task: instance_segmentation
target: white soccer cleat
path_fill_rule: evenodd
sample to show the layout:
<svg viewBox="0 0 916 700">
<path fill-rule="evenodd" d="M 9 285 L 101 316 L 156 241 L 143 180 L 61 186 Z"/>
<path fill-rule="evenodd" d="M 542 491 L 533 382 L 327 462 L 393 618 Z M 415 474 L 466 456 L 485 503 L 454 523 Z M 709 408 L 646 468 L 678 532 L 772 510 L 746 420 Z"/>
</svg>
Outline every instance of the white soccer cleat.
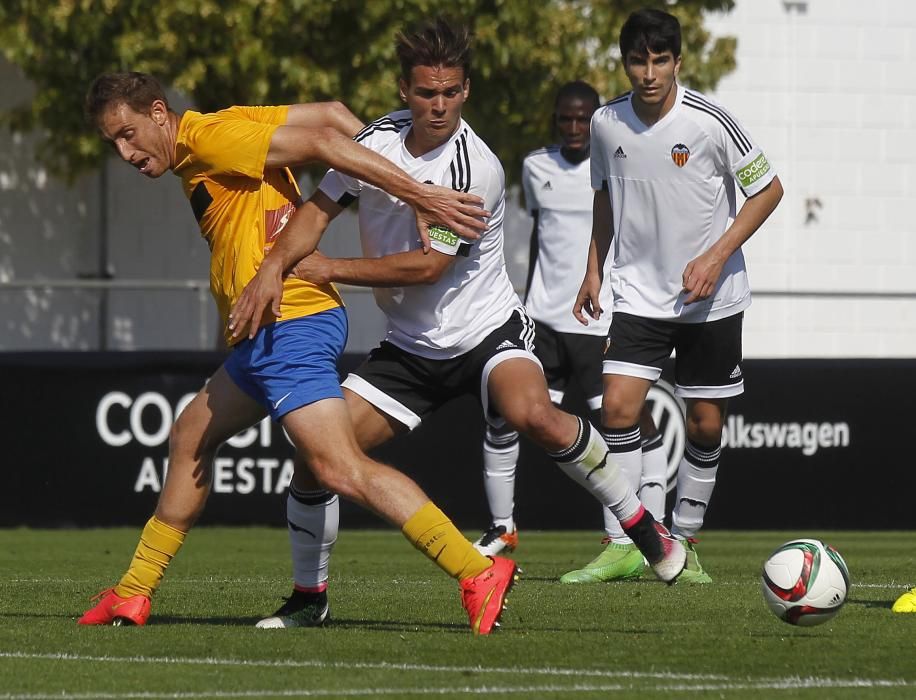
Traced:
<svg viewBox="0 0 916 700">
<path fill-rule="evenodd" d="M 504 552 L 513 552 L 518 544 L 518 531 L 514 526 L 512 531 L 508 532 L 506 526 L 493 524 L 474 544 L 474 548 L 482 554 L 491 557 L 496 556 Z"/>
<path fill-rule="evenodd" d="M 650 561 L 649 565 L 659 579 L 669 585 L 673 584 L 686 568 L 688 553 L 682 542 L 672 536 L 665 526 L 656 522 L 655 524 L 661 540 L 664 554 L 660 560 L 654 563 Z"/>
<path fill-rule="evenodd" d="M 623 528 L 639 549 L 657 577 L 668 585 L 673 584 L 684 569 L 687 562 L 687 551 L 683 544 L 670 534 L 666 527 L 656 521 L 648 510 L 643 509 L 641 516 L 637 521 Z"/>
</svg>

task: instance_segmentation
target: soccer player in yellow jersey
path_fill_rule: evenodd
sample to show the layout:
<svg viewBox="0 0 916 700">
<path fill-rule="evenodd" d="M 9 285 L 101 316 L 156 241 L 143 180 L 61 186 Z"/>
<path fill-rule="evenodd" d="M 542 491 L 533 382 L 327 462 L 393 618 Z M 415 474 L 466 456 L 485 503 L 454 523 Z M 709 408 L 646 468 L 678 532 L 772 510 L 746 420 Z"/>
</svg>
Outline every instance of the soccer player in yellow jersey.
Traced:
<svg viewBox="0 0 916 700">
<path fill-rule="evenodd" d="M 500 613 L 516 568 L 480 555 L 414 482 L 401 473 L 370 459 L 358 448 L 339 383 L 336 364 L 347 337 L 347 317 L 335 287 L 288 278 L 279 321 L 272 314 L 257 336 L 239 341 L 227 334 L 232 351 L 224 364 L 178 417 L 169 437 L 169 470 L 154 514 L 146 524 L 129 568 L 116 586 L 101 593 L 99 602 L 79 619 L 79 624 L 145 624 L 150 612 L 150 599 L 203 507 L 210 490 L 213 456 L 222 442 L 269 414 L 284 426 L 297 451 L 296 470 L 309 463 L 321 487 L 365 506 L 390 522 L 401 524 L 405 536 L 438 566 L 461 582 L 462 599 L 476 633 L 488 634 Z M 445 226 L 466 237 L 475 238 L 486 214 L 475 196 L 417 182 L 384 158 L 350 140 L 362 124 L 339 103 L 265 107 L 235 107 L 211 114 L 172 112 L 160 84 L 141 72 L 99 75 L 86 97 L 86 116 L 124 160 L 152 179 L 171 169 L 179 177 L 211 252 L 211 288 L 224 322 L 239 294 L 254 275 L 265 253 L 301 204 L 300 193 L 288 167 L 318 160 L 383 188 L 414 207 L 421 236 L 427 248 L 429 226 Z M 314 620 L 322 623 L 327 609 Z"/>
</svg>

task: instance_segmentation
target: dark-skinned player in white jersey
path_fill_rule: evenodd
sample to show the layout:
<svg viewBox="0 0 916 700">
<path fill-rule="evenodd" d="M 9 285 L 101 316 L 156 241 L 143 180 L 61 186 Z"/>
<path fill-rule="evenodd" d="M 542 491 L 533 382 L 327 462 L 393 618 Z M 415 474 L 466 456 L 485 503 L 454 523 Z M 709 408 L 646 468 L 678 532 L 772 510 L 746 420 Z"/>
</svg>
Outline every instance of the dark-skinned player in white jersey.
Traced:
<svg viewBox="0 0 916 700">
<path fill-rule="evenodd" d="M 687 445 L 679 468 L 672 531 L 688 548 L 688 565 L 678 581 L 708 584 L 711 578 L 700 565 L 694 544 L 713 490 L 720 456 L 721 434 L 729 398 L 743 393 L 741 334 L 743 312 L 752 301 L 741 247 L 777 207 L 784 189 L 765 155 L 728 111 L 706 96 L 677 84 L 681 61 L 681 35 L 678 20 L 664 11 L 645 9 L 632 13 L 621 29 L 620 48 L 632 91 L 611 101 L 594 114 L 591 125 L 593 208 L 593 237 L 587 270 L 574 313 L 584 325 L 600 317 L 603 308 L 600 296 L 602 265 L 610 250 L 613 313 L 604 365 L 603 430 L 614 440 L 614 458 L 621 464 L 640 459 L 640 413 L 649 389 L 673 350 L 676 355 L 676 392 L 687 404 Z M 736 184 L 748 199 L 737 208 Z"/>
<path fill-rule="evenodd" d="M 481 196 L 491 214 L 481 239 L 468 242 L 444 227 L 430 231 L 432 250 L 426 253 L 406 224 L 404 204 L 367 183 L 331 170 L 304 208 L 301 226 L 287 227 L 231 313 L 235 334 L 255 333 L 264 312 L 278 313 L 284 275 L 295 268 L 295 275 L 314 282 L 318 279 L 374 287 L 376 300 L 389 322 L 385 339 L 344 382 L 344 392 L 358 443 L 367 450 L 411 429 L 448 400 L 469 393 L 479 397 L 488 421 L 509 424 L 549 451 L 562 470 L 615 512 L 660 579 L 672 583 L 683 569 L 687 552 L 644 508 L 626 478 L 609 457 L 605 443 L 589 423 L 559 410 L 551 403 L 541 366 L 532 352 L 533 325 L 515 293 L 504 267 L 502 225 L 505 206 L 504 172 L 496 157 L 460 116 L 470 91 L 470 40 L 467 30 L 439 19 L 398 35 L 396 46 L 402 70 L 398 91 L 408 108 L 371 122 L 356 138 L 361 144 L 403 166 L 416 180 L 436 182 Z M 313 252 L 330 221 L 359 197 L 359 224 L 364 258 L 330 259 Z M 280 628 L 300 625 L 295 594 L 275 615 L 258 624 Z M 467 605 L 472 628 L 486 634 L 496 623 L 500 615 L 477 617 L 477 609 Z M 494 556 L 496 574 L 510 582 L 516 568 L 510 560 Z M 306 534 L 290 529 L 293 557 L 309 543 Z M 418 530 L 404 533 L 421 544 L 427 536 Z M 434 525 L 438 516 L 430 511 L 428 519 Z"/>
<path fill-rule="evenodd" d="M 523 161 L 522 184 L 527 208 L 533 218 L 525 308 L 536 324 L 535 352 L 543 366 L 552 402 L 560 406 L 570 383 L 577 382 L 586 400 L 592 424 L 599 425 L 603 391 L 602 359 L 611 313 L 583 328 L 571 312 L 585 272 L 592 228 L 592 198 L 590 171 L 590 120 L 601 101 L 596 90 L 584 81 L 572 81 L 561 86 L 557 92 L 551 117 L 559 143 L 532 151 Z M 488 556 L 514 550 L 519 540 L 514 517 L 515 474 L 519 452 L 519 434 L 507 426 L 500 429 L 488 424 L 484 442 L 484 484 L 493 524 L 474 545 Z M 611 511 L 603 508 L 605 550 L 584 567 L 564 574 L 560 579 L 562 583 L 590 583 L 638 578 L 644 570 L 644 558 Z M 648 407 L 644 405 L 640 422 L 643 438 L 641 463 L 630 460 L 627 477 L 646 507 L 659 522 L 664 520 L 666 490 L 667 454 Z M 611 310 L 612 300 L 608 277 L 609 257 L 605 264 L 605 280 L 601 291 L 603 308 Z"/>
</svg>

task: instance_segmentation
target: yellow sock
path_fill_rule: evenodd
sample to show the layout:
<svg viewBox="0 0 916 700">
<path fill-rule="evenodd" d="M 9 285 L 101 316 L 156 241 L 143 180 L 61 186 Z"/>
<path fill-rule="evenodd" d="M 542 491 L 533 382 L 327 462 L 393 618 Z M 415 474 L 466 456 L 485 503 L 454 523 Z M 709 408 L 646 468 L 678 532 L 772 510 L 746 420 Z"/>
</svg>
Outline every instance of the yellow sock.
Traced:
<svg viewBox="0 0 916 700">
<path fill-rule="evenodd" d="M 140 595 L 151 597 L 158 587 L 171 560 L 183 544 L 186 533 L 169 526 L 153 516 L 147 523 L 142 532 L 137 548 L 127 571 L 115 588 L 115 592 L 118 596 L 125 597 Z"/>
<path fill-rule="evenodd" d="M 450 520 L 434 503 L 429 501 L 407 520 L 402 529 L 403 534 L 412 544 L 453 578 L 460 580 L 478 575 L 492 565 L 492 561 L 487 557 L 479 553 L 465 537 L 461 534 Z"/>
</svg>

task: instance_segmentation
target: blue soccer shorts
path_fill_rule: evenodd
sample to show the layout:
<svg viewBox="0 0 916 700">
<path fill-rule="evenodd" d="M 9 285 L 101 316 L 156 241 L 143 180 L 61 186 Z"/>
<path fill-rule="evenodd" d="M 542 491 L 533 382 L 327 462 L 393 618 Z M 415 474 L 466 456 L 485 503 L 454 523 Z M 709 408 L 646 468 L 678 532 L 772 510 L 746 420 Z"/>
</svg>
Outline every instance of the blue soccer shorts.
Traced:
<svg viewBox="0 0 916 700">
<path fill-rule="evenodd" d="M 277 421 L 291 411 L 327 398 L 343 398 L 337 366 L 338 360 L 346 344 L 348 332 L 348 322 L 345 308 L 339 307 L 312 315 L 274 323 L 260 329 L 253 339 L 244 339 L 235 345 L 224 366 L 233 381 L 266 409 L 273 420 Z"/>
</svg>

